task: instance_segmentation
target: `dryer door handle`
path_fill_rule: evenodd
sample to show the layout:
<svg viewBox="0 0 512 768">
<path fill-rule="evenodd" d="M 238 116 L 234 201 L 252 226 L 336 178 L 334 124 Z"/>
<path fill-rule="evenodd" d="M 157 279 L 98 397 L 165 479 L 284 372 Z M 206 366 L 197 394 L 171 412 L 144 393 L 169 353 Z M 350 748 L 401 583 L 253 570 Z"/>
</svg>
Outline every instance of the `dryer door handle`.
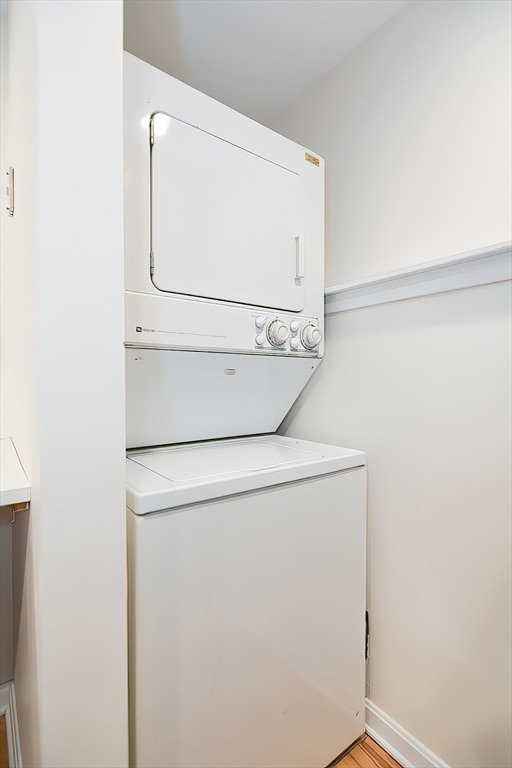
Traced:
<svg viewBox="0 0 512 768">
<path fill-rule="evenodd" d="M 298 281 L 305 277 L 305 244 L 303 235 L 296 235 L 295 238 L 296 271 L 295 279 Z"/>
</svg>

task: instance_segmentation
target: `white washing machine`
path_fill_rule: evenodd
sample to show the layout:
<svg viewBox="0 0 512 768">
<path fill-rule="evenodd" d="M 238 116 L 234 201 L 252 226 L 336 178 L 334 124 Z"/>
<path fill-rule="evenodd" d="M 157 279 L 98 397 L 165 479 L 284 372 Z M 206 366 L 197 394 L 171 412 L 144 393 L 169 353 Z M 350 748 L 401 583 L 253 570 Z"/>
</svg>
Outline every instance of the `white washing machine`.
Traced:
<svg viewBox="0 0 512 768">
<path fill-rule="evenodd" d="M 130 761 L 134 768 L 323 768 L 364 734 L 365 564 L 365 457 L 363 452 L 294 440 L 273 434 L 321 361 L 323 353 L 323 158 L 184 85 L 132 56 L 125 53 L 125 238 L 127 493 L 129 544 Z"/>
<path fill-rule="evenodd" d="M 130 593 L 130 643 L 131 761 L 140 768 L 324 768 L 364 733 L 365 561 L 365 453 L 272 435 L 128 453 L 127 469 Z"/>
</svg>

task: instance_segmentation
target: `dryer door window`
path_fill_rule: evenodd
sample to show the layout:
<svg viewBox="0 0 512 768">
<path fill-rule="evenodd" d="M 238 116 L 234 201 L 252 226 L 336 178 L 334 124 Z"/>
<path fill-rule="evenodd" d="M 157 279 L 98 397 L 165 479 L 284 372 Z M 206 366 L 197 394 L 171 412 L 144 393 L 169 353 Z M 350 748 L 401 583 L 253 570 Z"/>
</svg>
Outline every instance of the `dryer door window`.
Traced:
<svg viewBox="0 0 512 768">
<path fill-rule="evenodd" d="M 153 117 L 153 144 L 151 156 L 151 239 L 153 283 L 160 291 L 301 312 L 304 308 L 305 264 L 303 181 L 299 174 L 193 126 L 160 113 Z"/>
</svg>

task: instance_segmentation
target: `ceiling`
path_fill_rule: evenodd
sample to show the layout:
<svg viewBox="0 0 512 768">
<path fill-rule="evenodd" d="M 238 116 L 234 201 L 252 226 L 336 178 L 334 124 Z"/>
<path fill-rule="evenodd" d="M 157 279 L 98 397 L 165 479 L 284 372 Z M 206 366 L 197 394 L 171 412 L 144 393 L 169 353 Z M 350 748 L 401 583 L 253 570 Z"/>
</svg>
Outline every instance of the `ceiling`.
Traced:
<svg viewBox="0 0 512 768">
<path fill-rule="evenodd" d="M 406 4 L 408 0 L 124 0 L 124 48 L 130 52 L 214 98 L 267 125 L 351 51 Z"/>
</svg>

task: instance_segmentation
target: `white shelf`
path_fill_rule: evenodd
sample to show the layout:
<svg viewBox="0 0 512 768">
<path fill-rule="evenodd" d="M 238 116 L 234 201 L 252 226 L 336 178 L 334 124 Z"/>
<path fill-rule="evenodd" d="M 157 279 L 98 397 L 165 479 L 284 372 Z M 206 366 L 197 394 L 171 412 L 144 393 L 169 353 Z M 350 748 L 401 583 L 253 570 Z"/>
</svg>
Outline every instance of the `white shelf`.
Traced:
<svg viewBox="0 0 512 768">
<path fill-rule="evenodd" d="M 31 487 L 23 468 L 11 438 L 2 438 L 0 441 L 0 506 L 28 503 L 31 497 Z"/>
<path fill-rule="evenodd" d="M 325 290 L 325 315 L 354 309 L 471 287 L 501 282 L 512 279 L 512 243 L 509 241 L 454 256 L 383 274 L 330 287 Z"/>
</svg>

